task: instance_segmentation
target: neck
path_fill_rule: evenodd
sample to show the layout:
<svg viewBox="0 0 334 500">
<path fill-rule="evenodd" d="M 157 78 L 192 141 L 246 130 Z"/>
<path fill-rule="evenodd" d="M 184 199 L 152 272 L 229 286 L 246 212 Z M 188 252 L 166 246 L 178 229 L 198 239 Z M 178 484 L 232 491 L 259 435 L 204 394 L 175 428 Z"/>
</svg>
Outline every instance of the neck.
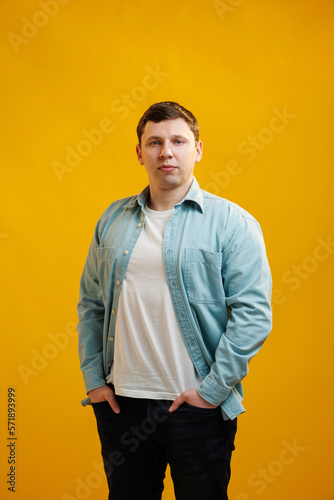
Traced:
<svg viewBox="0 0 334 500">
<path fill-rule="evenodd" d="M 192 182 L 192 179 L 191 182 L 185 186 L 183 185 L 176 187 L 168 189 L 160 189 L 155 188 L 150 185 L 150 195 L 146 205 L 153 210 L 162 211 L 172 209 L 177 203 L 181 202 L 189 190 Z"/>
</svg>

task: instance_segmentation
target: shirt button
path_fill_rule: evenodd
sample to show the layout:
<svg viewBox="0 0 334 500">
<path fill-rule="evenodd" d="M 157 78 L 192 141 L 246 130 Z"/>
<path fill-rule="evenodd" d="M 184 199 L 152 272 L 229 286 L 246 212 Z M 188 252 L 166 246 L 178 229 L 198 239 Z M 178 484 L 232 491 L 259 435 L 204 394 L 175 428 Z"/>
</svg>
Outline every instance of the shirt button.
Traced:
<svg viewBox="0 0 334 500">
<path fill-rule="evenodd" d="M 139 223 L 137 226 L 138 228 L 142 226 L 142 223 Z"/>
<path fill-rule="evenodd" d="M 112 341 L 114 340 L 114 337 L 110 337 L 109 340 Z"/>
<path fill-rule="evenodd" d="M 112 309 L 112 314 L 115 314 L 116 313 L 115 309 Z"/>
<path fill-rule="evenodd" d="M 128 255 L 129 253 L 128 249 L 127 251 L 126 249 L 124 252 L 124 255 Z"/>
<path fill-rule="evenodd" d="M 116 282 L 117 287 L 118 286 L 120 285 L 120 281 L 118 279 Z"/>
</svg>

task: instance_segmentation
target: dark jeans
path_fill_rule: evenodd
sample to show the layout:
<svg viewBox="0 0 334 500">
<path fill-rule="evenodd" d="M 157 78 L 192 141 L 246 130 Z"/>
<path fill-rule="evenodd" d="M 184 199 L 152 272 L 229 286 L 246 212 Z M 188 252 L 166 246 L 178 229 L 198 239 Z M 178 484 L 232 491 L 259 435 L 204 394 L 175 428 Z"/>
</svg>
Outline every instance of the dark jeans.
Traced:
<svg viewBox="0 0 334 500">
<path fill-rule="evenodd" d="M 197 408 L 185 403 L 172 413 L 167 412 L 173 401 L 138 399 L 116 396 L 121 409 L 121 414 L 115 414 L 110 407 L 108 402 L 93 403 L 101 443 L 104 465 L 109 487 L 109 500 L 161 500 L 166 467 L 169 462 L 177 500 L 228 500 L 227 488 L 230 477 L 230 464 L 237 424 L 237 420 L 223 420 L 220 408 L 212 409 Z"/>
</svg>

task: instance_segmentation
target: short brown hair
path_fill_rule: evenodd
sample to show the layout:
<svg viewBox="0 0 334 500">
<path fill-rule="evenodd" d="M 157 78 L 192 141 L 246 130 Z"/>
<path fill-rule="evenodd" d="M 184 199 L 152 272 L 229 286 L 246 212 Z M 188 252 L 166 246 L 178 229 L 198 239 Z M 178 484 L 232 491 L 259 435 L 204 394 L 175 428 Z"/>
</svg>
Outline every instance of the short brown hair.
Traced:
<svg viewBox="0 0 334 500">
<path fill-rule="evenodd" d="M 137 133 L 139 144 L 141 144 L 141 138 L 143 134 L 146 123 L 150 121 L 157 123 L 166 120 L 170 120 L 180 118 L 184 119 L 189 126 L 194 135 L 196 144 L 199 139 L 199 125 L 194 115 L 188 110 L 176 102 L 168 101 L 163 102 L 155 103 L 148 108 L 140 119 L 137 128 Z"/>
</svg>

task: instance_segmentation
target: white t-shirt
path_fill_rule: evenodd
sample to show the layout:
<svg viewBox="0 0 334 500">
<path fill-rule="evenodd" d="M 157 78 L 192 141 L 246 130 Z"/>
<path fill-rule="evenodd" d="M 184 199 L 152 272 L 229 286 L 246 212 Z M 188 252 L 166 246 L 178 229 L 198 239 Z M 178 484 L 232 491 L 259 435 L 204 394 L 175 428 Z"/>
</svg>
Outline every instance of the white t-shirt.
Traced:
<svg viewBox="0 0 334 500">
<path fill-rule="evenodd" d="M 186 390 L 198 387 L 202 381 L 194 367 L 180 330 L 174 310 L 168 286 L 163 263 L 163 242 L 164 230 L 174 210 L 155 211 L 145 207 L 146 216 L 144 226 L 133 251 L 122 288 L 116 322 L 114 364 L 106 381 L 114 384 L 116 394 L 136 398 L 163 399 L 173 399 Z"/>
</svg>

